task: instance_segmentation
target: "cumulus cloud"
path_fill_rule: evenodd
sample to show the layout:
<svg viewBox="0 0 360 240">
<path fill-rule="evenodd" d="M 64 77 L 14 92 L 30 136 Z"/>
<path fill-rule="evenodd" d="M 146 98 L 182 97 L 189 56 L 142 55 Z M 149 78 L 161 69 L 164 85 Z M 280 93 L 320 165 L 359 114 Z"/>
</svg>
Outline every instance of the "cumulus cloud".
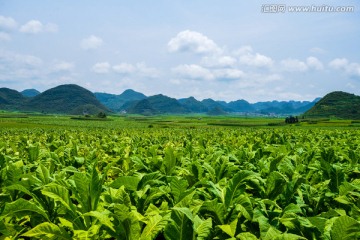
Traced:
<svg viewBox="0 0 360 240">
<path fill-rule="evenodd" d="M 284 71 L 295 72 L 303 72 L 308 70 L 308 67 L 306 63 L 297 59 L 293 59 L 289 58 L 289 59 L 282 60 L 280 63 L 283 68 Z"/>
<path fill-rule="evenodd" d="M 321 61 L 315 57 L 311 57 L 313 56 L 306 58 L 306 63 L 309 68 L 317 70 L 323 70 L 324 68 L 324 67 Z"/>
<path fill-rule="evenodd" d="M 156 68 L 148 67 L 145 63 L 141 62 L 136 64 L 136 68 L 137 74 L 142 75 L 140 76 L 151 78 L 155 78 L 159 76 L 160 74 L 160 73 Z"/>
<path fill-rule="evenodd" d="M 171 52 L 190 52 L 202 54 L 211 54 L 218 53 L 222 52 L 221 48 L 219 48 L 215 42 L 206 36 L 201 33 L 195 31 L 185 30 L 186 31 L 179 32 L 176 37 L 172 38 L 168 43 L 168 50 Z"/>
<path fill-rule="evenodd" d="M 266 56 L 259 53 L 254 53 L 252 47 L 250 46 L 244 46 L 239 49 L 233 53 L 239 57 L 239 63 L 241 64 L 250 66 L 255 67 L 270 67 L 272 66 L 274 62 L 271 58 Z"/>
<path fill-rule="evenodd" d="M 56 24 L 50 23 L 44 24 L 37 20 L 30 20 L 25 24 L 20 27 L 20 32 L 32 34 L 35 34 L 43 32 L 57 32 L 58 30 L 58 28 Z"/>
<path fill-rule="evenodd" d="M 349 62 L 346 58 L 337 58 L 333 60 L 329 63 L 329 66 L 335 69 L 344 69 L 348 66 Z"/>
<path fill-rule="evenodd" d="M 224 68 L 226 69 L 217 69 L 213 71 L 214 76 L 218 79 L 221 80 L 229 80 L 240 79 L 244 77 L 245 75 L 246 74 L 242 71 L 237 69 L 228 68 Z"/>
<path fill-rule="evenodd" d="M 360 77 L 360 63 L 353 62 L 349 62 L 349 60 L 345 58 L 337 58 L 333 60 L 329 63 L 329 65 L 330 67 L 336 70 L 341 70 L 345 72 L 347 74 L 351 76 Z"/>
<path fill-rule="evenodd" d="M 203 67 L 195 64 L 187 65 L 189 64 L 183 64 L 185 65 L 180 65 L 172 69 L 172 71 L 181 77 L 186 78 L 197 80 L 212 80 L 214 79 L 214 75 L 211 72 L 211 71 L 206 68 Z"/>
<path fill-rule="evenodd" d="M 107 62 L 99 62 L 101 63 L 97 63 L 93 65 L 92 70 L 93 72 L 98 73 L 108 73 L 110 71 L 111 67 L 111 65 Z"/>
<path fill-rule="evenodd" d="M 214 55 L 212 56 L 207 56 L 203 57 L 201 61 L 201 65 L 208 67 L 230 67 L 234 66 L 237 62 L 236 58 L 235 58 L 231 56 L 222 56 Z"/>
<path fill-rule="evenodd" d="M 97 49 L 98 48 L 102 46 L 103 42 L 103 40 L 101 38 L 94 35 L 92 35 L 88 37 L 83 39 L 80 44 L 81 48 L 85 50 Z"/>
<path fill-rule="evenodd" d="M 0 29 L 5 30 L 13 30 L 17 28 L 17 22 L 12 18 L 11 17 L 7 17 L 0 15 Z"/>
</svg>

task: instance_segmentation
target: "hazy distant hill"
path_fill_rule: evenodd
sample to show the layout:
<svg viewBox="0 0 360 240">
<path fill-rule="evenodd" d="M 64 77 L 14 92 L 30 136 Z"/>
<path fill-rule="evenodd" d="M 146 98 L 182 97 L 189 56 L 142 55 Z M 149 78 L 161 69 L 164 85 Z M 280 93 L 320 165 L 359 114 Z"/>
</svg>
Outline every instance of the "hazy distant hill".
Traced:
<svg viewBox="0 0 360 240">
<path fill-rule="evenodd" d="M 304 113 L 304 117 L 332 117 L 346 119 L 360 119 L 360 96 L 356 96 L 356 95 L 340 91 L 336 91 L 330 93 L 326 95 L 311 108 L 311 109 Z"/>
<path fill-rule="evenodd" d="M 22 91 L 21 90 L 21 94 L 26 97 L 33 97 L 39 95 L 40 93 L 38 90 L 34 89 L 26 89 Z"/>
<path fill-rule="evenodd" d="M 123 105 L 128 102 L 145 99 L 146 97 L 145 95 L 139 92 L 137 92 L 131 89 L 129 89 L 118 95 L 105 93 L 101 93 L 97 92 L 94 93 L 97 99 L 104 105 L 113 111 L 117 112 L 123 109 Z"/>
<path fill-rule="evenodd" d="M 236 101 L 232 101 L 227 104 L 227 106 L 233 110 L 235 112 L 254 112 L 255 110 L 253 106 L 248 102 L 244 100 L 238 100 Z"/>
</svg>

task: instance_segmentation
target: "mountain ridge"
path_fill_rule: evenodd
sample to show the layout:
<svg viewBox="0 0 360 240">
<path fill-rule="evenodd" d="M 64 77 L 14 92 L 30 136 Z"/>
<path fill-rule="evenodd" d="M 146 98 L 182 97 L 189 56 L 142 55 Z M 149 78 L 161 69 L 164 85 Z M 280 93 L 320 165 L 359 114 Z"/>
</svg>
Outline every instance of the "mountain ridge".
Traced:
<svg viewBox="0 0 360 240">
<path fill-rule="evenodd" d="M 86 89 L 74 84 L 65 84 L 49 89 L 32 97 L 24 96 L 24 91 L 20 93 L 15 90 L 4 88 L 0 91 L 0 109 L 8 109 L 28 111 L 36 111 L 54 113 L 79 114 L 82 112 L 87 112 L 88 109 L 93 109 L 89 112 L 103 111 L 107 112 L 111 110 L 116 113 L 127 113 L 151 115 L 154 114 L 186 114 L 190 113 L 217 114 L 227 113 L 234 114 L 253 114 L 298 115 L 305 112 L 315 105 L 319 98 L 312 101 L 270 101 L 251 103 L 243 99 L 228 102 L 222 101 L 216 101 L 210 98 L 199 101 L 193 97 L 178 99 L 173 98 L 160 94 L 149 96 L 131 89 L 126 89 L 120 94 L 114 94 L 95 92 L 93 93 Z M 39 92 L 34 89 L 29 89 L 34 93 Z M 82 101 L 78 96 L 86 96 Z M 55 93 L 51 89 L 56 89 Z M 12 97 L 8 97 L 9 92 Z M 46 105 L 51 105 L 51 109 Z M 63 99 L 72 99 L 70 101 Z M 65 86 L 65 90 L 61 88 Z"/>
</svg>

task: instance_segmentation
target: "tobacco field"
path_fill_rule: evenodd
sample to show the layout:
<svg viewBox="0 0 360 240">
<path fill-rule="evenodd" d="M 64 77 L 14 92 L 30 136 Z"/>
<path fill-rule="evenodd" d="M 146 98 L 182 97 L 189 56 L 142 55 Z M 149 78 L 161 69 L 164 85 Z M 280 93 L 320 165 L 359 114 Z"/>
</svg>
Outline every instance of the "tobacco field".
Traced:
<svg viewBox="0 0 360 240">
<path fill-rule="evenodd" d="M 0 239 L 171 239 L 175 240 L 208 239 L 328 239 L 360 239 L 360 130 L 354 129 L 220 128 L 205 129 L 170 129 L 148 128 L 138 129 L 58 128 L 0 129 Z"/>
</svg>

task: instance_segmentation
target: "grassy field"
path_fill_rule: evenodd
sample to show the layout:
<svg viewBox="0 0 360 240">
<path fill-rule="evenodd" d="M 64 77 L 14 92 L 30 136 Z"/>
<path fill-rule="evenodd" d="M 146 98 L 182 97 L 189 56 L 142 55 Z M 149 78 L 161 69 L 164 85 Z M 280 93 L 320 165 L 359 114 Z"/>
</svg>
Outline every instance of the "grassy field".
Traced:
<svg viewBox="0 0 360 240">
<path fill-rule="evenodd" d="M 82 117 L 75 116 L 26 114 L 0 113 L 0 127 L 12 127 L 16 128 L 39 127 L 47 128 L 52 127 L 68 127 L 111 128 L 109 129 L 118 128 L 202 128 L 225 127 L 231 128 L 244 127 L 275 127 L 284 128 L 295 127 L 299 128 L 303 127 L 307 128 L 311 127 L 334 128 L 360 127 L 360 121 L 328 119 L 304 119 L 295 124 L 285 124 L 284 119 L 280 118 L 249 117 L 229 116 L 218 116 L 220 117 L 202 115 L 190 116 L 185 115 L 173 116 L 166 115 L 160 116 L 150 116 L 152 117 L 131 115 L 127 116 L 108 116 L 105 122 L 101 119 L 96 119 L 89 121 L 82 120 Z"/>
<path fill-rule="evenodd" d="M 47 116 L 32 114 L 14 114 L 2 113 L 0 117 L 0 239 L 172 239 L 176 240 L 203 239 L 335 239 L 360 239 L 360 233 L 360 125 L 358 121 L 319 119 L 308 120 L 295 124 L 284 124 L 284 119 L 264 118 L 189 116 L 111 116 L 105 121 L 97 119 L 85 120 L 71 116 Z"/>
</svg>

